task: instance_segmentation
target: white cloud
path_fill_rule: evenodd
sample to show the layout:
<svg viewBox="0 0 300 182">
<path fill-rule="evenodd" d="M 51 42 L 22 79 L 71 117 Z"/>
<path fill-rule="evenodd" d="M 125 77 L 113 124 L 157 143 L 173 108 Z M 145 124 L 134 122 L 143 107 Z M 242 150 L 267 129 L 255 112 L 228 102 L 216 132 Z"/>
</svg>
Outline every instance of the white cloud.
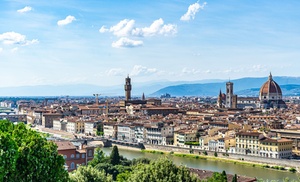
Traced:
<svg viewBox="0 0 300 182">
<path fill-rule="evenodd" d="M 134 26 L 135 22 L 134 20 L 125 19 L 121 21 L 117 24 L 109 28 L 104 27 L 103 25 L 99 30 L 100 33 L 110 32 L 114 34 L 114 35 L 118 37 L 131 36 L 143 36 L 143 37 L 159 35 L 169 35 L 176 34 L 177 32 L 177 26 L 173 24 L 164 24 L 164 23 L 163 19 L 159 18 L 161 19 L 156 20 L 148 27 L 141 28 L 137 28 Z"/>
<path fill-rule="evenodd" d="M 204 2 L 201 6 L 199 3 L 200 2 L 197 2 L 193 4 L 188 7 L 188 11 L 182 16 L 181 16 L 180 20 L 185 21 L 189 21 L 190 19 L 194 19 L 196 14 L 200 9 L 204 9 L 204 6 L 208 3 Z"/>
<path fill-rule="evenodd" d="M 189 69 L 185 67 L 185 68 L 182 69 L 182 74 L 197 74 L 201 73 L 201 71 L 197 69 L 191 68 L 193 69 Z"/>
<path fill-rule="evenodd" d="M 125 37 L 123 37 L 121 38 L 115 42 L 112 43 L 112 47 L 117 48 L 127 47 L 129 48 L 138 47 L 143 45 L 143 41 L 135 40 L 130 39 Z"/>
<path fill-rule="evenodd" d="M 0 53 L 3 52 L 3 48 L 0 48 Z"/>
<path fill-rule="evenodd" d="M 99 30 L 100 33 L 104 33 L 109 31 L 109 29 L 108 29 L 104 26 L 102 26 Z"/>
<path fill-rule="evenodd" d="M 156 73 L 157 71 L 157 69 L 155 68 L 149 68 L 139 65 L 135 65 L 132 70 L 130 74 L 132 76 L 143 76 Z"/>
<path fill-rule="evenodd" d="M 156 20 L 148 27 L 141 28 L 137 28 L 132 31 L 132 34 L 138 36 L 143 36 L 148 37 L 146 36 L 164 35 L 176 34 L 177 32 L 177 26 L 173 24 L 164 24 L 164 22 L 162 18 L 161 18 L 157 20 Z"/>
<path fill-rule="evenodd" d="M 256 65 L 253 65 L 251 69 L 248 71 L 253 72 L 263 72 L 267 71 L 267 69 L 265 65 L 261 65 L 260 64 Z"/>
<path fill-rule="evenodd" d="M 113 68 L 107 71 L 106 72 L 107 75 L 110 76 L 123 76 L 124 74 L 124 70 L 121 68 Z"/>
<path fill-rule="evenodd" d="M 17 10 L 18 13 L 25 13 L 30 11 L 34 9 L 33 8 L 29 6 L 26 6 L 22 9 Z"/>
<path fill-rule="evenodd" d="M 132 30 L 134 29 L 134 25 L 135 21 L 133 20 L 132 20 L 125 19 L 121 21 L 116 25 L 111 27 L 109 31 L 112 32 L 113 32 L 113 34 L 119 37 L 131 35 Z"/>
<path fill-rule="evenodd" d="M 25 35 L 20 34 L 15 32 L 5 32 L 7 33 L 0 34 L 0 42 L 4 43 L 2 44 L 11 45 L 22 45 L 24 46 L 38 43 L 39 41 L 36 39 L 31 40 L 27 40 Z"/>
<path fill-rule="evenodd" d="M 63 20 L 59 20 L 57 23 L 58 26 L 63 26 L 71 23 L 77 19 L 73 16 L 70 15 L 68 16 L 64 19 Z"/>
</svg>

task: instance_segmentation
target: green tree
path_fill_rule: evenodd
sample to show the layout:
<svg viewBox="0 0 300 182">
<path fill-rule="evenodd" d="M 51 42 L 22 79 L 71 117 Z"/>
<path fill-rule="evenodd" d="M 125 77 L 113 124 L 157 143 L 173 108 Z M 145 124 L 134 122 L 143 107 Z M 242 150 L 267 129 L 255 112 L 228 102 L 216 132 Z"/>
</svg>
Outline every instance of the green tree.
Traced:
<svg viewBox="0 0 300 182">
<path fill-rule="evenodd" d="M 97 126 L 97 132 L 96 132 L 98 136 L 103 136 L 104 135 L 103 124 L 104 123 L 99 123 Z"/>
<path fill-rule="evenodd" d="M 97 164 L 101 163 L 109 161 L 108 160 L 107 156 L 106 158 L 104 153 L 100 148 L 96 148 L 93 160 L 92 160 L 87 164 L 93 166 L 94 168 Z"/>
<path fill-rule="evenodd" d="M 8 133 L 0 133 L 0 164 L 1 162 L 0 171 L 0 181 L 5 181 L 9 175 L 14 174 L 16 171 L 16 164 L 18 157 L 18 148 L 15 142 L 14 141 Z"/>
<path fill-rule="evenodd" d="M 110 155 L 110 162 L 112 165 L 116 165 L 120 164 L 120 157 L 119 153 L 118 148 L 117 146 L 114 146 Z"/>
<path fill-rule="evenodd" d="M 214 172 L 211 178 L 208 179 L 207 182 L 227 182 L 227 176 L 225 180 L 224 175 L 223 173 Z"/>
<path fill-rule="evenodd" d="M 218 157 L 218 153 L 216 152 L 214 152 L 214 156 L 217 157 Z"/>
<path fill-rule="evenodd" d="M 0 122 L 0 144 L 1 148 L 0 153 L 0 165 L 1 175 L 2 181 L 17 181 L 21 182 L 26 181 L 50 181 L 48 182 L 57 181 L 68 181 L 68 174 L 64 167 L 65 160 L 62 156 L 58 154 L 57 147 L 53 142 L 49 142 L 37 132 L 31 129 L 27 129 L 25 124 L 21 123 L 16 125 L 12 124 L 10 121 L 4 120 Z M 7 168 L 7 165 L 10 165 L 10 169 Z"/>
<path fill-rule="evenodd" d="M 100 171 L 93 167 L 88 165 L 89 166 L 80 166 L 77 170 L 72 173 L 70 173 L 70 181 L 73 182 L 112 182 L 112 176 L 105 173 L 105 171 Z"/>
<path fill-rule="evenodd" d="M 232 179 L 232 182 L 237 182 L 237 175 L 235 174 Z"/>
<path fill-rule="evenodd" d="M 155 161 L 151 161 L 151 163 L 149 164 L 138 164 L 133 170 L 131 175 L 128 179 L 127 181 L 134 182 L 149 182 L 147 181 L 155 182 L 162 181 L 167 182 L 182 181 L 191 182 L 195 182 L 199 181 L 196 176 L 190 173 L 190 172 L 187 168 L 183 166 L 179 166 L 177 167 L 172 161 L 167 158 L 162 158 Z"/>
<path fill-rule="evenodd" d="M 227 182 L 227 175 L 225 171 L 223 170 L 222 172 L 223 182 Z"/>
</svg>

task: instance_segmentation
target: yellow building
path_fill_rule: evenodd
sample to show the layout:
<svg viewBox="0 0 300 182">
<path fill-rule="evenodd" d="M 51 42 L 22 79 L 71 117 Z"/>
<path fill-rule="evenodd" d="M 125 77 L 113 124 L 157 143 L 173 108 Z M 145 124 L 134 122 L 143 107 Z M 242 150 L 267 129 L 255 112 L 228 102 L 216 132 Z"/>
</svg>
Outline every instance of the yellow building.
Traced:
<svg viewBox="0 0 300 182">
<path fill-rule="evenodd" d="M 225 150 L 229 150 L 230 147 L 235 147 L 236 145 L 236 139 L 233 137 L 225 137 L 224 141 L 225 143 Z"/>
<path fill-rule="evenodd" d="M 174 146 L 181 146 L 185 145 L 186 142 L 197 142 L 196 133 L 196 131 L 194 130 L 178 130 L 180 131 L 175 131 L 174 134 Z"/>
<path fill-rule="evenodd" d="M 255 156 L 259 156 L 260 155 L 259 150 L 259 144 L 260 146 L 259 139 L 260 135 L 262 135 L 261 133 L 255 132 L 239 132 L 241 133 L 236 133 L 236 153 L 239 154 L 243 154 Z"/>
<path fill-rule="evenodd" d="M 293 141 L 288 139 L 280 138 L 270 139 L 272 138 L 265 138 L 260 140 L 260 156 L 262 157 L 273 158 L 277 158 L 279 159 L 284 158 L 288 158 L 292 156 L 292 153 Z"/>
</svg>

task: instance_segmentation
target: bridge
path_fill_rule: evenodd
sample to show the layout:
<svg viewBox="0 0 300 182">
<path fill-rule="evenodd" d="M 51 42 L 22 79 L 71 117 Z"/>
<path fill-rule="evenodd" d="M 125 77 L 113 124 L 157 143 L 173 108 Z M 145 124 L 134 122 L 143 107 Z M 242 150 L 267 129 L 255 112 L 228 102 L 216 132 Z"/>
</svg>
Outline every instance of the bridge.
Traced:
<svg viewBox="0 0 300 182">
<path fill-rule="evenodd" d="M 114 144 L 119 145 L 131 147 L 142 149 L 145 149 L 144 145 L 141 143 L 126 142 L 126 141 L 113 140 L 109 139 L 96 137 L 94 138 L 84 137 L 86 138 L 81 138 L 69 140 L 72 142 L 76 142 L 85 143 L 87 144 L 92 142 L 99 141 L 103 142 L 103 146 L 106 147 L 110 147 Z"/>
<path fill-rule="evenodd" d="M 4 115 L 15 114 L 16 112 L 14 109 L 6 107 L 0 107 L 0 115 Z"/>
</svg>

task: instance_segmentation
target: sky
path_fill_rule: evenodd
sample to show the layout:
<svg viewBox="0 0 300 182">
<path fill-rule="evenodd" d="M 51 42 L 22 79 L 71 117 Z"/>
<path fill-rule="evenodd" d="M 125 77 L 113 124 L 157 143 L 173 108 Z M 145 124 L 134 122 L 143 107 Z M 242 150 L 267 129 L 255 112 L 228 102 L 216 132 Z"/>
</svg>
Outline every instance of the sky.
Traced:
<svg viewBox="0 0 300 182">
<path fill-rule="evenodd" d="M 108 86 L 124 84 L 124 78 L 128 75 L 132 78 L 132 82 L 181 81 L 191 81 L 211 79 L 233 79 L 245 77 L 267 77 L 271 71 L 274 76 L 300 76 L 299 70 L 300 66 L 300 1 L 296 0 L 281 1 L 283 0 L 209 0 L 205 1 L 183 0 L 113 0 L 109 1 L 99 0 L 61 0 L 57 1 L 35 0 L 0 0 L 0 61 L 2 78 L 0 82 L 0 87 L 39 85 L 90 84 L 102 86 Z"/>
</svg>

